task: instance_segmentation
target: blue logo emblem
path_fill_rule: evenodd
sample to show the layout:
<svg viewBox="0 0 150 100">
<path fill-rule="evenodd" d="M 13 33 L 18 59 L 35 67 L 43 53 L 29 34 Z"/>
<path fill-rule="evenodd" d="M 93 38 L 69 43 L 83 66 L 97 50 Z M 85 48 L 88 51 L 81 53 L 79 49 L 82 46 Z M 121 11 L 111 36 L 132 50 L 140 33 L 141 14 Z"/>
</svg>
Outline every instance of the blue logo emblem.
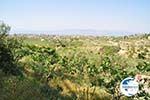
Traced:
<svg viewBox="0 0 150 100">
<path fill-rule="evenodd" d="M 129 97 L 137 94 L 139 90 L 139 84 L 138 83 L 134 78 L 128 77 L 129 78 L 125 78 L 121 83 L 120 86 L 120 90 L 123 95 L 124 93 L 124 95 Z"/>
</svg>

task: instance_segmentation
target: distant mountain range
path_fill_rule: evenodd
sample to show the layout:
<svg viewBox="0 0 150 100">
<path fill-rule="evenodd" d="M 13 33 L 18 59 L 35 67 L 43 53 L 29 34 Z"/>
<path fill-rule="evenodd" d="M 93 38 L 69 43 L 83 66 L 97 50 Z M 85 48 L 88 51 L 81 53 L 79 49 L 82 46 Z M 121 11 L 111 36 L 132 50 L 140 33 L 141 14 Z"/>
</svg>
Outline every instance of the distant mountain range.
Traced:
<svg viewBox="0 0 150 100">
<path fill-rule="evenodd" d="M 15 34 L 13 33 L 18 34 L 42 34 L 57 35 L 86 35 L 101 36 L 118 36 L 127 35 L 136 34 L 132 32 L 117 31 L 107 31 L 103 30 L 103 31 L 91 29 L 63 29 L 65 30 L 60 30 L 46 31 L 31 30 L 13 30 L 9 33 L 11 34 Z"/>
</svg>

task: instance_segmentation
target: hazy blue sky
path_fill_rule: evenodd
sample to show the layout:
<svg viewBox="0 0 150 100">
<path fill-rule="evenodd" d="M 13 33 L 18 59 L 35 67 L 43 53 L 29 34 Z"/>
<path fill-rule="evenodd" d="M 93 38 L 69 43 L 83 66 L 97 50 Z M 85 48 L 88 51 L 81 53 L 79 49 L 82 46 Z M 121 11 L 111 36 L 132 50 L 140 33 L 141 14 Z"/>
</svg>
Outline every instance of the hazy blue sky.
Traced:
<svg viewBox="0 0 150 100">
<path fill-rule="evenodd" d="M 1 0 L 0 3 L 0 20 L 4 20 L 3 21 L 11 26 L 13 30 L 21 30 L 25 29 L 26 30 L 50 30 L 71 29 L 88 29 L 116 31 L 142 32 L 150 32 L 150 0 Z"/>
</svg>

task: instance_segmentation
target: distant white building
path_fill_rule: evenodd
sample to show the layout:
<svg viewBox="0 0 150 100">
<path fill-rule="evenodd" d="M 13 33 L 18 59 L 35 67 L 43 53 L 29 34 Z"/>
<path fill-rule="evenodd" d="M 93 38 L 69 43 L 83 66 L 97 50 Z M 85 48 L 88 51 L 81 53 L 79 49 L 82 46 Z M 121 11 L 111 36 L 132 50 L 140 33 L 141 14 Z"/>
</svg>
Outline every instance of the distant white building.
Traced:
<svg viewBox="0 0 150 100">
<path fill-rule="evenodd" d="M 44 39 L 41 39 L 41 41 L 44 41 Z"/>
</svg>

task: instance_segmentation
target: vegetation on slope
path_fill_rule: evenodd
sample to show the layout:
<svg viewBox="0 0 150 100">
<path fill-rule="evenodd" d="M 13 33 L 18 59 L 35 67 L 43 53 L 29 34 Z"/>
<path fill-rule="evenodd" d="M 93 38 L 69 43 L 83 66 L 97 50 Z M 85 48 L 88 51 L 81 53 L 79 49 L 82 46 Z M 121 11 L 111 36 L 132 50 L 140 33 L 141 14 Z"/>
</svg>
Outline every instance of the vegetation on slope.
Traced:
<svg viewBox="0 0 150 100">
<path fill-rule="evenodd" d="M 10 27 L 2 23 L 0 26 L 0 90 L 3 92 L 0 92 L 0 96 L 2 100 L 24 100 L 28 99 L 35 100 L 102 100 L 109 99 L 120 100 L 145 99 L 150 99 L 149 93 L 143 90 L 143 86 L 141 86 L 141 92 L 135 96 L 128 98 L 122 95 L 119 90 L 119 86 L 121 81 L 125 78 L 130 76 L 134 77 L 139 74 L 149 75 L 150 67 L 150 46 L 149 35 L 134 36 L 116 37 L 107 37 L 73 36 L 29 36 L 6 36 L 10 29 Z"/>
</svg>

